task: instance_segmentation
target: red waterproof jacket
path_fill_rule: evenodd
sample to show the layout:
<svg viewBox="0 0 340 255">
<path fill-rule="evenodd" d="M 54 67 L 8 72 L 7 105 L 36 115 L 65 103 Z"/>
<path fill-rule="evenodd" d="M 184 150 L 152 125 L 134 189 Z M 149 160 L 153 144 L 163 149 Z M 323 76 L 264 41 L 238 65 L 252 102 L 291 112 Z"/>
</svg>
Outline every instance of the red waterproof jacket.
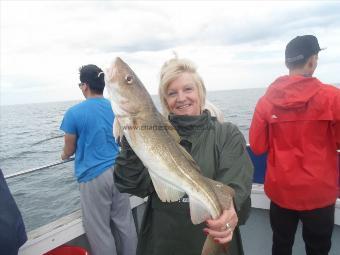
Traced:
<svg viewBox="0 0 340 255">
<path fill-rule="evenodd" d="M 262 98 L 258 101 L 249 132 L 249 139 L 251 148 L 255 154 L 261 154 L 268 151 L 267 165 L 264 188 L 267 195 L 273 202 L 284 208 L 296 210 L 310 210 L 327 206 L 335 202 L 338 194 L 338 185 L 337 154 L 336 150 L 340 148 L 340 90 L 334 86 L 322 84 L 317 78 L 298 76 L 284 76 L 279 78 L 271 84 Z"/>
</svg>

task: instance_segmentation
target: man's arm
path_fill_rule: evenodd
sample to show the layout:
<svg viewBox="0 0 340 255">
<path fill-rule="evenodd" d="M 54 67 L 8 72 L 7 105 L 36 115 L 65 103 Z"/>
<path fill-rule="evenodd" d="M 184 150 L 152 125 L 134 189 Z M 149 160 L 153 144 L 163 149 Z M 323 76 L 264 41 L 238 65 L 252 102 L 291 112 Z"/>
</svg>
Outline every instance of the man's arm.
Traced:
<svg viewBox="0 0 340 255">
<path fill-rule="evenodd" d="M 340 150 L 340 89 L 338 89 L 336 90 L 337 94 L 335 101 L 335 108 L 334 112 L 335 118 L 335 122 L 334 126 L 335 132 L 336 145 L 338 150 Z"/>
<path fill-rule="evenodd" d="M 70 134 L 65 134 L 64 139 L 64 146 L 63 151 L 61 155 L 61 159 L 63 160 L 67 159 L 74 154 L 76 147 L 76 135 Z"/>
<path fill-rule="evenodd" d="M 335 126 L 335 131 L 336 145 L 338 150 L 340 150 L 340 121 L 337 121 L 334 126 Z"/>
<path fill-rule="evenodd" d="M 268 130 L 268 124 L 266 120 L 261 116 L 261 113 L 259 109 L 261 108 L 261 102 L 259 101 L 255 109 L 253 117 L 251 123 L 249 131 L 249 138 L 250 146 L 253 152 L 257 155 L 264 153 L 268 150 L 269 143 Z"/>
</svg>

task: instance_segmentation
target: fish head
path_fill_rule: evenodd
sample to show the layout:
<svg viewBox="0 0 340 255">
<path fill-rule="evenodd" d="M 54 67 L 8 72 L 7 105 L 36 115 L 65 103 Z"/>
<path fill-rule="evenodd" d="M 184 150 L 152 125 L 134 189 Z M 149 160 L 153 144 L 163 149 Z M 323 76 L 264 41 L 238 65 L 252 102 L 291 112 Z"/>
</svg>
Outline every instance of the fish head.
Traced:
<svg viewBox="0 0 340 255">
<path fill-rule="evenodd" d="M 108 93 L 111 100 L 112 109 L 117 116 L 127 116 L 136 115 L 151 108 L 153 105 L 152 99 L 142 83 L 134 72 L 121 58 L 117 57 L 108 69 L 106 69 L 105 82 Z"/>
<path fill-rule="evenodd" d="M 110 67 L 106 70 L 105 81 L 106 86 L 111 102 L 112 108 L 116 115 L 120 116 L 124 116 L 135 115 L 142 108 L 144 101 L 140 100 L 145 97 L 144 93 L 145 89 L 143 85 L 140 81 L 137 76 L 134 72 L 121 58 L 117 57 L 112 63 Z"/>
</svg>

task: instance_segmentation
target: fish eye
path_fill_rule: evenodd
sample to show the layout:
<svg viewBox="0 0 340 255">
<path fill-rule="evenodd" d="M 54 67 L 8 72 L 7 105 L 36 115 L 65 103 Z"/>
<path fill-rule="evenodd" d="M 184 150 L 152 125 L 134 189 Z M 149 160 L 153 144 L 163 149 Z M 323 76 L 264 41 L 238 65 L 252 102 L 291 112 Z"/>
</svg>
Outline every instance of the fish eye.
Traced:
<svg viewBox="0 0 340 255">
<path fill-rule="evenodd" d="M 127 75 L 126 75 L 125 79 L 128 84 L 131 84 L 133 81 L 133 76 L 129 74 Z"/>
</svg>

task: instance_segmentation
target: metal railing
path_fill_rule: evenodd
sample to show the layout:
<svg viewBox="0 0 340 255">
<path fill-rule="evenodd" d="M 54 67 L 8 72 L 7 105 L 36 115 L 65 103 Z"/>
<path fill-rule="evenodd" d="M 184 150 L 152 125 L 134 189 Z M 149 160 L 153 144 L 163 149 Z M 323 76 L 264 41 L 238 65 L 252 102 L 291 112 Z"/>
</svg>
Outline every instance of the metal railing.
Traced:
<svg viewBox="0 0 340 255">
<path fill-rule="evenodd" d="M 13 174 L 5 175 L 5 179 L 9 179 L 14 177 L 26 174 L 41 170 L 46 169 L 50 167 L 51 167 L 66 163 L 74 160 L 74 157 L 64 160 L 62 160 L 47 164 L 47 165 L 42 166 L 34 168 L 33 168 L 26 170 L 20 171 Z"/>
</svg>

